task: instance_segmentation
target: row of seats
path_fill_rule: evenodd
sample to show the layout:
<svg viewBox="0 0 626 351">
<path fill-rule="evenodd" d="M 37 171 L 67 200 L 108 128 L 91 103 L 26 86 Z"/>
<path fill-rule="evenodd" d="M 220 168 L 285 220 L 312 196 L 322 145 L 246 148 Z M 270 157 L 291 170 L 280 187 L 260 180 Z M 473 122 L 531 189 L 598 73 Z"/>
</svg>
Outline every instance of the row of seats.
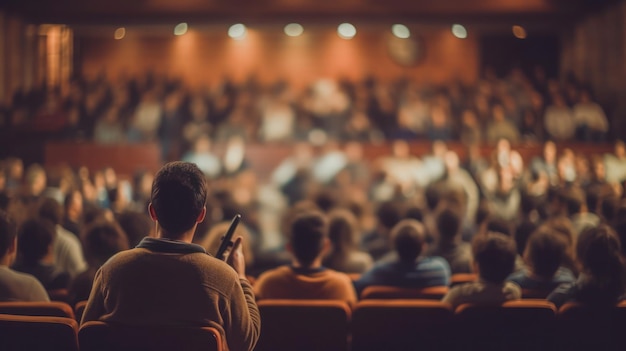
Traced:
<svg viewBox="0 0 626 351">
<path fill-rule="evenodd" d="M 188 350 L 223 351 L 222 342 L 218 329 L 209 327 L 188 328 L 172 327 L 137 327 L 117 326 L 98 321 L 93 321 L 86 323 L 79 329 L 78 324 L 74 319 L 65 317 L 35 316 L 27 316 L 4 314 L 0 314 L 0 350 L 56 351 L 95 351 Z"/>
<path fill-rule="evenodd" d="M 448 305 L 438 301 L 413 299 L 381 300 L 359 301 L 352 310 L 345 302 L 324 300 L 263 300 L 258 303 L 262 320 L 262 332 L 256 350 L 352 351 L 387 350 L 551 350 L 626 350 L 626 301 L 613 308 L 598 308 L 569 302 L 557 311 L 554 305 L 544 300 L 528 300 L 512 301 L 499 306 L 462 305 L 455 311 Z M 222 350 L 223 342 L 218 331 L 212 328 L 140 327 L 123 327 L 95 321 L 86 323 L 79 329 L 74 313 L 68 305 L 59 302 L 41 303 L 9 302 L 0 304 L 0 350 L 98 350 Z"/>
<path fill-rule="evenodd" d="M 0 302 L 0 350 L 15 350 L 80 351 L 145 350 L 196 350 L 219 351 L 223 349 L 220 332 L 214 328 L 138 327 L 119 326 L 97 321 L 92 321 L 84 324 L 79 329 L 78 325 L 87 301 L 78 302 L 74 311 L 66 302 L 51 301 L 53 302 Z"/>
<path fill-rule="evenodd" d="M 558 312 L 553 304 L 545 300 L 524 300 L 508 302 L 500 306 L 461 305 L 454 312 L 449 305 L 430 300 L 360 300 L 352 311 L 346 303 L 332 301 L 264 300 L 258 303 L 262 319 L 262 333 L 256 350 L 334 350 L 341 351 L 351 349 L 355 351 L 384 350 L 478 350 L 482 351 L 519 350 L 626 350 L 626 336 L 622 335 L 626 328 L 626 302 L 609 309 L 596 308 L 573 303 L 566 304 Z"/>
</svg>

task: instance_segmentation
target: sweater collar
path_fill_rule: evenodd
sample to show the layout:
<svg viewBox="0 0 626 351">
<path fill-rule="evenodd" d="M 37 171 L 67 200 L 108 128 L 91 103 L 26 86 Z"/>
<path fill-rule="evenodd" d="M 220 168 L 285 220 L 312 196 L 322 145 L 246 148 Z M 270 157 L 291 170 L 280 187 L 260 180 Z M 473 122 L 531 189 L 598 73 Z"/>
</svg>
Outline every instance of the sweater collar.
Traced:
<svg viewBox="0 0 626 351">
<path fill-rule="evenodd" d="M 313 268 L 295 267 L 292 264 L 290 267 L 294 273 L 298 274 L 299 275 L 306 275 L 313 274 L 325 271 L 326 269 L 325 267 L 321 266 L 317 268 Z"/>
<path fill-rule="evenodd" d="M 142 248 L 147 249 L 154 252 L 163 253 L 183 254 L 198 253 L 206 253 L 205 249 L 201 246 L 196 244 L 164 238 L 160 238 L 144 237 L 141 241 L 137 246 L 137 248 Z"/>
</svg>

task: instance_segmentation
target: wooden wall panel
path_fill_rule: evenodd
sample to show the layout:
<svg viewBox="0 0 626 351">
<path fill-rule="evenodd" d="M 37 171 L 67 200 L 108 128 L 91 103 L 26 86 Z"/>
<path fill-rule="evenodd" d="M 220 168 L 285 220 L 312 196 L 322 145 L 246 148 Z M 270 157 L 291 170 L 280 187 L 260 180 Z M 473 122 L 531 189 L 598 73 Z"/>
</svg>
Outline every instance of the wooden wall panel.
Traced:
<svg viewBox="0 0 626 351">
<path fill-rule="evenodd" d="M 626 79 L 626 0 L 607 8 L 600 12 L 589 15 L 572 29 L 564 34 L 561 63 L 562 73 L 572 72 L 580 80 L 589 84 L 593 89 L 600 103 L 607 107 L 612 126 L 613 137 L 622 138 L 626 135 Z"/>
<path fill-rule="evenodd" d="M 110 37 L 84 37 L 80 39 L 83 74 L 92 75 L 104 70 L 113 77 L 120 73 L 139 74 L 147 69 L 171 75 L 180 76 L 192 85 L 215 82 L 227 75 L 237 81 L 241 81 L 254 74 L 261 82 L 270 82 L 284 78 L 299 87 L 322 77 L 336 78 L 341 77 L 358 80 L 370 74 L 385 80 L 406 76 L 426 81 L 443 82 L 458 78 L 466 82 L 473 82 L 477 78 L 479 61 L 477 38 L 471 36 L 464 41 L 453 37 L 448 27 L 421 33 L 421 42 L 425 55 L 421 63 L 413 67 L 404 67 L 392 62 L 387 49 L 389 28 L 370 27 L 360 28 L 354 40 L 345 40 L 338 37 L 334 27 L 305 28 L 305 34 L 295 38 L 284 36 L 281 27 L 249 29 L 246 39 L 239 41 L 232 40 L 226 34 L 227 26 L 219 30 L 197 32 L 192 29 L 182 37 L 164 34 L 159 36 L 142 33 L 134 34 L 132 28 L 126 28 L 126 38 L 114 41 L 112 31 Z"/>
</svg>

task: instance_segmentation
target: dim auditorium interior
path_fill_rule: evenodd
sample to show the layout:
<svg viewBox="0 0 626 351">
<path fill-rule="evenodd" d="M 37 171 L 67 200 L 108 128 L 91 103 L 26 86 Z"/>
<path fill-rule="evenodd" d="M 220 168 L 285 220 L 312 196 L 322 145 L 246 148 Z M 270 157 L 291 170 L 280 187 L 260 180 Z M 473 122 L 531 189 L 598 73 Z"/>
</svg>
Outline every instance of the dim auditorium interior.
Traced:
<svg viewBox="0 0 626 351">
<path fill-rule="evenodd" d="M 626 52 L 626 1 L 613 0 L 186 0 L 96 1 L 74 0 L 4 0 L 0 2 L 0 209 L 18 224 L 17 260 L 5 268 L 32 274 L 43 284 L 50 301 L 5 301 L 0 290 L 0 350 L 229 350 L 227 341 L 215 328 L 150 326 L 134 328 L 80 322 L 96 270 L 117 252 L 132 248 L 155 230 L 147 210 L 155 173 L 169 161 L 195 162 L 208 179 L 207 217 L 195 231 L 194 242 L 213 253 L 234 214 L 243 215 L 236 235 L 243 236 L 247 276 L 253 286 L 265 272 L 293 263 L 288 247 L 292 220 L 305 211 L 318 211 L 328 220 L 329 249 L 324 252 L 323 267 L 350 278 L 357 301 L 307 297 L 273 298 L 257 295 L 262 327 L 256 350 L 555 350 L 626 350 Z M 397 226 L 409 220 L 420 228 L 422 240 L 411 265 L 435 258 L 446 265 L 445 283 L 420 285 L 411 281 L 417 273 L 406 273 L 403 279 L 373 279 L 377 269 L 402 255 Z M 485 238 L 494 236 L 514 249 L 514 265 L 497 284 L 511 294 L 467 303 L 450 303 L 451 299 L 492 283 L 485 272 L 498 270 L 499 251 L 485 259 Z M 57 233 L 42 235 L 43 222 L 55 225 L 79 242 L 84 266 L 67 268 L 49 254 Z M 101 227 L 113 228 L 120 240 L 97 238 Z"/>
</svg>

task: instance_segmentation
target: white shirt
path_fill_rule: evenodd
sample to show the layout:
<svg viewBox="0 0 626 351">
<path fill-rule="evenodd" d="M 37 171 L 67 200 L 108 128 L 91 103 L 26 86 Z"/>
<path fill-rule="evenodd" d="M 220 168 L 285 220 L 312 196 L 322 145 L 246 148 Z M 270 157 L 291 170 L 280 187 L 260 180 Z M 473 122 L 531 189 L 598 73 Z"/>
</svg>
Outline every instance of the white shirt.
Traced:
<svg viewBox="0 0 626 351">
<path fill-rule="evenodd" d="M 73 278 L 87 269 L 87 265 L 84 259 L 81 243 L 76 236 L 59 225 L 57 225 L 57 235 L 53 245 L 53 252 L 56 266 L 62 271 L 66 272 Z"/>
<path fill-rule="evenodd" d="M 0 301 L 49 301 L 48 294 L 43 286 L 34 276 L 27 274 L 15 271 L 6 266 L 0 266 Z"/>
<path fill-rule="evenodd" d="M 591 102 L 587 103 L 580 103 L 575 105 L 573 110 L 574 116 L 574 120 L 577 126 L 585 125 L 591 129 L 604 132 L 608 131 L 608 121 L 604 112 L 598 104 Z"/>
<path fill-rule="evenodd" d="M 546 110 L 544 116 L 544 125 L 546 130 L 550 136 L 557 140 L 569 140 L 573 138 L 575 133 L 575 125 L 573 112 L 570 108 L 565 106 L 561 107 L 553 106 L 549 106 Z"/>
</svg>

